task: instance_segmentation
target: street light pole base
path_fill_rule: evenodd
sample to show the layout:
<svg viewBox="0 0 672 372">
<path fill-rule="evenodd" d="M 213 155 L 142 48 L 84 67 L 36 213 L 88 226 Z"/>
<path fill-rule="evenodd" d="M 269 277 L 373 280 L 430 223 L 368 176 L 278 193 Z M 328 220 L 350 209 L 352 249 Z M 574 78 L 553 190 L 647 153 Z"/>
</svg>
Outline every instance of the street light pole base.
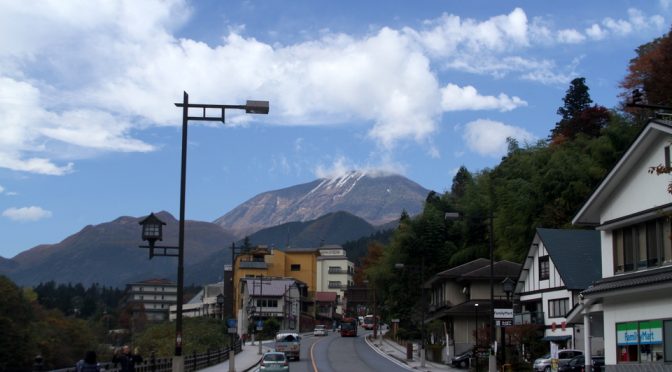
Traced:
<svg viewBox="0 0 672 372">
<path fill-rule="evenodd" d="M 172 372 L 184 372 L 184 357 L 185 356 L 182 355 L 178 356 L 173 356 L 172 363 Z"/>
</svg>

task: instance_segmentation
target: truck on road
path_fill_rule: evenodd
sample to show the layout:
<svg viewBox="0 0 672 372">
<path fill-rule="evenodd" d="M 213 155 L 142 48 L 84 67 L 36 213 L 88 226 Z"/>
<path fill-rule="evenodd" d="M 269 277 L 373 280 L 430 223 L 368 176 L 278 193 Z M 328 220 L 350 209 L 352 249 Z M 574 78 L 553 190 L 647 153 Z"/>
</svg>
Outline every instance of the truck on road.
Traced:
<svg viewBox="0 0 672 372">
<path fill-rule="evenodd" d="M 300 348 L 301 336 L 293 331 L 281 331 L 276 335 L 275 342 L 275 351 L 284 353 L 288 359 L 292 358 L 296 360 L 300 360 Z"/>
</svg>

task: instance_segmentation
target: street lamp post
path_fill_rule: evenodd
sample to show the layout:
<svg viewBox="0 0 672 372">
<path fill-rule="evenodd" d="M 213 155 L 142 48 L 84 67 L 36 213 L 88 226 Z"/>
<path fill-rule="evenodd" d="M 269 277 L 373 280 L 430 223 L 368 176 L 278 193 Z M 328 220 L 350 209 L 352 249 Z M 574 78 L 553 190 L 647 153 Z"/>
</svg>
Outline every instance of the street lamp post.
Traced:
<svg viewBox="0 0 672 372">
<path fill-rule="evenodd" d="M 476 372 L 479 372 L 478 351 L 478 310 L 479 304 L 475 302 L 474 306 L 475 310 L 475 340 L 473 354 L 473 358 L 472 358 L 476 365 L 475 370 L 476 368 Z"/>
<path fill-rule="evenodd" d="M 224 295 L 221 293 L 217 295 L 216 301 L 218 305 L 220 314 L 220 319 L 223 320 L 224 320 L 224 314 L 223 310 L 224 300 Z"/>
<path fill-rule="evenodd" d="M 143 225 L 143 240 L 149 241 L 149 246 L 140 246 L 150 249 L 150 259 L 154 256 L 178 256 L 177 281 L 176 332 L 173 371 L 184 371 L 184 361 L 182 353 L 182 302 L 184 282 L 184 241 L 186 178 L 188 121 L 218 121 L 225 122 L 225 110 L 230 109 L 240 109 L 249 114 L 269 114 L 269 101 L 247 101 L 245 105 L 190 104 L 188 95 L 185 90 L 182 103 L 174 103 L 178 107 L 182 107 L 182 137 L 180 195 L 180 207 L 178 241 L 178 247 L 161 247 L 155 246 L 156 240 L 162 240 L 161 231 L 161 225 L 166 225 L 155 217 L 159 221 L 158 232 L 151 229 L 156 227 L 156 221 L 152 224 L 147 223 L 147 218 L 139 223 Z M 200 115 L 190 116 L 189 108 L 203 109 Z M 219 110 L 219 116 L 207 116 L 208 110 Z M 163 254 L 155 253 L 153 248 L 163 248 Z M 177 253 L 172 252 L 177 249 Z"/>
<path fill-rule="evenodd" d="M 489 219 L 489 249 L 490 271 L 489 275 L 490 297 L 490 309 L 489 320 L 490 324 L 489 341 L 490 348 L 489 365 L 489 371 L 492 372 L 496 370 L 496 360 L 494 354 L 494 346 L 496 338 L 494 315 L 494 307 L 495 309 L 494 300 L 494 216 L 491 211 L 490 214 L 485 218 Z M 446 212 L 444 216 L 445 220 L 454 220 L 462 218 L 460 214 L 456 212 Z"/>
<path fill-rule="evenodd" d="M 515 282 L 507 276 L 502 282 L 502 290 L 506 293 L 507 303 L 507 308 L 511 303 L 511 308 L 513 308 L 512 301 L 510 303 L 511 294 L 514 290 Z M 506 330 L 504 326 L 501 327 L 502 351 L 502 356 L 501 363 L 502 365 L 506 363 Z"/>
</svg>

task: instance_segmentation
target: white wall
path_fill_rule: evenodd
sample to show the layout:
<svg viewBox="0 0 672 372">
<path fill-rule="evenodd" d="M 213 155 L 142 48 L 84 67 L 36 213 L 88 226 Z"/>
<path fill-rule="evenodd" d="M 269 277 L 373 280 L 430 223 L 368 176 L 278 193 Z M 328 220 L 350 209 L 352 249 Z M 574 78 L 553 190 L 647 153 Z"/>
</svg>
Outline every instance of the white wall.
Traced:
<svg viewBox="0 0 672 372">
<path fill-rule="evenodd" d="M 604 299 L 604 330 L 605 362 L 609 365 L 617 364 L 616 345 L 616 323 L 659 319 L 663 319 L 672 317 L 672 298 L 670 295 L 671 291 L 669 288 L 664 291 L 652 291 L 644 294 L 640 293 L 635 294 L 610 297 Z M 645 303 L 645 309 L 642 308 Z"/>
<path fill-rule="evenodd" d="M 600 219 L 603 222 L 629 215 L 658 206 L 670 203 L 670 195 L 667 191 L 667 185 L 672 180 L 672 176 L 668 175 L 658 175 L 648 173 L 649 167 L 655 166 L 664 163 L 664 155 L 663 148 L 670 145 L 672 138 L 671 136 L 660 136 L 652 145 L 648 147 L 648 151 L 638 161 L 638 165 L 633 168 L 628 175 L 609 198 L 609 201 L 602 212 Z"/>
</svg>

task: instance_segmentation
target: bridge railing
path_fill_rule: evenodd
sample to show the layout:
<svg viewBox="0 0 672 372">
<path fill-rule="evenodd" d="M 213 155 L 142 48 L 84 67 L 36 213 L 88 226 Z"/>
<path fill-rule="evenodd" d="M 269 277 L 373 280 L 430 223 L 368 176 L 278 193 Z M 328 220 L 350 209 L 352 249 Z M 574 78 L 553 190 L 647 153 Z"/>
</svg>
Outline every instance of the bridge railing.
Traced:
<svg viewBox="0 0 672 372">
<path fill-rule="evenodd" d="M 184 368 L 185 372 L 191 372 L 200 370 L 210 366 L 222 363 L 228 360 L 230 347 L 211 350 L 202 353 L 194 353 L 184 356 Z M 151 356 L 143 360 L 143 362 L 135 365 L 135 372 L 172 372 L 172 357 L 156 357 L 152 354 Z M 110 372 L 119 372 L 121 369 L 119 365 L 111 362 L 99 363 L 101 369 Z M 239 339 L 233 345 L 236 354 L 242 352 L 242 346 Z M 53 370 L 49 372 L 76 372 L 75 366 L 68 368 Z"/>
</svg>

